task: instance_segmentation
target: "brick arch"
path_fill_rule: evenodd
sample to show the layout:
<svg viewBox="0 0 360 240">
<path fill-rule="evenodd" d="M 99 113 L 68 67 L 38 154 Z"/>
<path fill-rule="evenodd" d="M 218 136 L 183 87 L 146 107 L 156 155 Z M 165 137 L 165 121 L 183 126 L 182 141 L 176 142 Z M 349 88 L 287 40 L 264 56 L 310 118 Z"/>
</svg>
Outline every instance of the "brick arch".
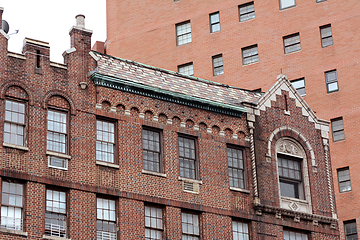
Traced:
<svg viewBox="0 0 360 240">
<path fill-rule="evenodd" d="M 17 81 L 14 80 L 7 82 L 2 85 L 0 91 L 0 97 L 1 99 L 5 99 L 6 93 L 9 88 L 13 86 L 16 86 L 20 88 L 25 91 L 28 97 L 28 101 L 31 106 L 32 104 L 33 106 L 34 102 L 32 95 L 30 95 L 28 90 L 27 89 L 27 85 L 24 83 L 20 81 L 16 80 Z"/>
<path fill-rule="evenodd" d="M 76 115 L 76 110 L 75 105 L 73 101 L 68 94 L 62 91 L 58 90 L 50 90 L 50 91 L 46 93 L 44 97 L 42 103 L 43 101 L 43 108 L 46 109 L 47 109 L 49 99 L 53 96 L 60 96 L 66 99 L 68 102 L 70 106 L 70 111 L 72 115 Z"/>
<path fill-rule="evenodd" d="M 313 166 L 316 166 L 315 154 L 308 140 L 298 131 L 290 127 L 284 127 L 284 126 L 276 129 L 272 132 L 269 138 L 268 145 L 268 156 L 272 156 L 271 153 L 272 146 L 275 146 L 275 143 L 280 139 L 284 137 L 287 137 L 292 138 L 296 141 L 304 148 L 305 152 L 309 151 L 310 155 L 310 158 Z"/>
</svg>

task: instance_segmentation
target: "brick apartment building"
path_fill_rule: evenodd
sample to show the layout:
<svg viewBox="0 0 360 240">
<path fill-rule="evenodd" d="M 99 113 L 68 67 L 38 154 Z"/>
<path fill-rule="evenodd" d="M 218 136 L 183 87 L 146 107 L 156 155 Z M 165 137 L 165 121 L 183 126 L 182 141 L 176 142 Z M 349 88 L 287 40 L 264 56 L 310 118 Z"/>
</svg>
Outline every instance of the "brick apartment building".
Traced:
<svg viewBox="0 0 360 240">
<path fill-rule="evenodd" d="M 84 16 L 78 14 L 76 26 L 70 29 L 71 47 L 64 52 L 64 64 L 49 62 L 50 47 L 47 42 L 25 38 L 22 53 L 7 52 L 8 35 L 0 29 L 0 153 L 0 178 L 1 206 L 0 239 L 6 239 L 184 239 L 297 239 L 339 239 L 328 142 L 329 138 L 329 121 L 319 120 L 284 75 L 280 74 L 266 93 L 246 90 L 196 78 L 91 51 L 91 31 L 85 28 Z M 0 7 L 0 23 L 3 11 Z"/>
<path fill-rule="evenodd" d="M 266 92 L 273 84 L 273 77 L 284 72 L 318 117 L 332 122 L 332 133 L 330 139 L 330 145 L 337 207 L 342 240 L 346 235 L 350 239 L 360 231 L 360 178 L 358 174 L 360 167 L 358 159 L 360 154 L 358 133 L 360 132 L 360 99 L 357 94 L 360 89 L 358 82 L 360 75 L 359 59 L 360 51 L 360 2 L 355 0 L 342 1 L 338 0 L 199 0 L 157 0 L 153 1 L 107 0 L 107 40 L 105 44 L 105 50 L 107 54 L 136 61 L 189 75 L 247 89 L 260 89 Z"/>
</svg>

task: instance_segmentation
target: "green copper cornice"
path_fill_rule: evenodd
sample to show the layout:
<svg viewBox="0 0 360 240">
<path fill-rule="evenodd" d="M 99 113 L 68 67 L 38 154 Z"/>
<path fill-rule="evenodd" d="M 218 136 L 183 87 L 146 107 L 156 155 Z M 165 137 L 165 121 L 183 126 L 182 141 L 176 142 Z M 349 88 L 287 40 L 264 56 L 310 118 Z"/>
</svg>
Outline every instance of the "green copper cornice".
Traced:
<svg viewBox="0 0 360 240">
<path fill-rule="evenodd" d="M 118 90 L 148 97 L 192 107 L 219 113 L 237 117 L 241 117 L 244 112 L 246 112 L 245 108 L 241 106 L 235 106 L 209 100 L 174 92 L 169 91 L 134 82 L 123 79 L 117 78 L 110 76 L 105 75 L 95 72 L 91 76 L 96 86 L 106 87 Z"/>
</svg>

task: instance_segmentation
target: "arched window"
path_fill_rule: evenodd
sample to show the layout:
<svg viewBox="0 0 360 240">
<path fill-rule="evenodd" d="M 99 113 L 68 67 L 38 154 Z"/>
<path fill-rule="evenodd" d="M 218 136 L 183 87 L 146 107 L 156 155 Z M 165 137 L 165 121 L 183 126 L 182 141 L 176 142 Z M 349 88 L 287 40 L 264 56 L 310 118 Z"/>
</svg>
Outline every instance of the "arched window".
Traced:
<svg viewBox="0 0 360 240">
<path fill-rule="evenodd" d="M 307 160 L 304 148 L 302 147 L 300 143 L 293 139 L 288 137 L 284 137 L 279 139 L 276 143 L 277 172 L 279 184 L 280 206 L 283 208 L 289 209 L 294 211 L 298 211 L 310 213 L 312 212 L 311 205 L 311 200 L 309 180 L 308 171 Z"/>
</svg>

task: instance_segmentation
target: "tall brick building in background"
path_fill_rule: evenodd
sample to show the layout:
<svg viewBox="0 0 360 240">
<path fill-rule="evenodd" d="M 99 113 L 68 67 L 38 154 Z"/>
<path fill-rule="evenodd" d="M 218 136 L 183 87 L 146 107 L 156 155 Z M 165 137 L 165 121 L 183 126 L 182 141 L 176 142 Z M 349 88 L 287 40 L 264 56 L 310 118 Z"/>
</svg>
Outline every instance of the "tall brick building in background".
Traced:
<svg viewBox="0 0 360 240">
<path fill-rule="evenodd" d="M 1 212 L 0 239 L 184 239 L 339 239 L 328 145 L 329 122 L 318 119 L 284 75 L 280 74 L 270 89 L 264 94 L 192 77 L 91 51 L 91 31 L 85 28 L 84 16 L 78 14 L 76 26 L 70 29 L 71 48 L 64 52 L 64 65 L 49 61 L 49 43 L 25 38 L 22 54 L 7 51 L 8 35 L 0 29 L 0 142 Z"/>
<path fill-rule="evenodd" d="M 106 53 L 112 55 L 202 78 L 247 89 L 260 89 L 266 92 L 273 84 L 273 77 L 282 72 L 287 75 L 295 87 L 318 116 L 331 122 L 332 130 L 330 141 L 338 214 L 340 222 L 341 237 L 356 235 L 360 228 L 356 222 L 360 221 L 360 189 L 358 172 L 360 168 L 358 158 L 360 153 L 358 133 L 360 132 L 359 89 L 360 70 L 358 57 L 360 53 L 360 2 L 353 0 L 346 1 L 336 0 L 208 0 L 129 1 L 107 0 L 107 40 L 105 44 Z M 348 227 L 348 232 L 344 233 L 344 226 Z"/>
</svg>

